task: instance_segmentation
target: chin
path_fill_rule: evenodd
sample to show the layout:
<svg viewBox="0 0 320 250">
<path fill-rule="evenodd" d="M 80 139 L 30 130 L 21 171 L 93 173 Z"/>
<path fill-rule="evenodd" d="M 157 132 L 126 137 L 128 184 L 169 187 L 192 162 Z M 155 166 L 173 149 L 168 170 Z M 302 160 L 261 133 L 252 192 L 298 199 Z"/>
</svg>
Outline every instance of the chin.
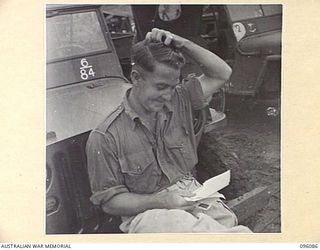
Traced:
<svg viewBox="0 0 320 250">
<path fill-rule="evenodd" d="M 152 112 L 158 112 L 162 110 L 164 106 L 164 104 L 160 105 L 153 105 L 149 107 L 149 111 Z"/>
<path fill-rule="evenodd" d="M 160 107 L 158 108 L 154 108 L 150 109 L 150 112 L 158 112 L 162 110 L 163 108 L 164 107 Z"/>
</svg>

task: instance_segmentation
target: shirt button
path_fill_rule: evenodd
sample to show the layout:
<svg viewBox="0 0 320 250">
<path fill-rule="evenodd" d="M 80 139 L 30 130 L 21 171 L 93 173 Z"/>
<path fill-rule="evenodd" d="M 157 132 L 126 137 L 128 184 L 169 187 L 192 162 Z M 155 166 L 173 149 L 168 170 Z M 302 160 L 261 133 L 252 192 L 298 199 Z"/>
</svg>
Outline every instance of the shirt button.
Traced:
<svg viewBox="0 0 320 250">
<path fill-rule="evenodd" d="M 141 172 L 141 166 L 138 166 L 137 170 L 139 171 L 137 172 Z"/>
</svg>

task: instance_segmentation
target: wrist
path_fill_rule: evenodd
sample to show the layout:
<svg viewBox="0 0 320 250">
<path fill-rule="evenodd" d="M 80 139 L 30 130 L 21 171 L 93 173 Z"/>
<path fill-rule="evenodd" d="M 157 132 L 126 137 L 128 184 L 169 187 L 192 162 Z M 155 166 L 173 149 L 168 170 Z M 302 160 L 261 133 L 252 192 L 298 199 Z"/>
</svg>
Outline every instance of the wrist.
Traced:
<svg viewBox="0 0 320 250">
<path fill-rule="evenodd" d="M 168 192 L 164 190 L 165 191 L 163 191 L 153 194 L 153 201 L 155 202 L 155 206 L 159 208 L 168 208 L 168 202 L 166 196 L 166 195 Z"/>
<path fill-rule="evenodd" d="M 194 43 L 191 41 L 187 39 L 181 38 L 184 40 L 181 43 L 181 47 L 179 48 L 183 53 L 187 53 L 191 50 L 192 46 Z"/>
<path fill-rule="evenodd" d="M 174 47 L 175 47 L 180 50 L 184 48 L 185 46 L 186 48 L 187 43 L 190 42 L 189 40 L 174 34 L 173 35 L 173 43 Z"/>
</svg>

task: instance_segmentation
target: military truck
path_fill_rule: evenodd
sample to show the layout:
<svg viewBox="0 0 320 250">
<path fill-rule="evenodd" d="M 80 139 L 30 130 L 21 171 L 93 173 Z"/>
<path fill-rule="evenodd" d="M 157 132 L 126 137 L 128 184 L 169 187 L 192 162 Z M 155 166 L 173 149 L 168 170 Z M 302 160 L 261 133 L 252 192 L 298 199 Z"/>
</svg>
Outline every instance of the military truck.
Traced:
<svg viewBox="0 0 320 250">
<path fill-rule="evenodd" d="M 226 92 L 232 94 L 257 97 L 271 95 L 279 97 L 281 84 L 281 69 L 282 5 L 278 4 L 262 4 L 258 5 L 245 5 L 146 5 L 142 6 L 138 5 L 132 5 L 133 15 L 136 23 L 137 35 L 138 40 L 143 39 L 146 33 L 154 27 L 162 28 L 189 39 L 214 52 L 227 62 L 232 67 L 233 72 L 230 80 L 226 87 Z M 183 74 L 192 71 L 197 71 L 196 67 L 190 60 Z"/>
<path fill-rule="evenodd" d="M 56 233 L 92 233 L 100 231 L 103 223 L 109 219 L 106 214 L 102 214 L 100 210 L 92 205 L 89 200 L 91 193 L 86 166 L 85 144 L 90 131 L 100 122 L 122 101 L 122 97 L 130 85 L 124 75 L 109 32 L 99 5 L 47 5 L 46 16 L 46 31 L 47 35 L 46 50 L 46 230 L 47 234 Z"/>
<path fill-rule="evenodd" d="M 266 11 L 257 17 L 244 19 L 232 12 L 232 6 L 220 6 L 182 5 L 168 7 L 155 5 L 131 6 L 136 30 L 131 30 L 130 34 L 109 31 L 111 25 L 108 21 L 108 11 L 99 5 L 50 5 L 46 9 L 46 234 L 102 233 L 120 233 L 119 228 L 120 218 L 108 215 L 99 208 L 92 205 L 89 199 L 91 192 L 86 165 L 85 145 L 90 131 L 95 127 L 120 103 L 125 92 L 130 87 L 130 83 L 125 76 L 130 72 L 129 51 L 133 37 L 140 41 L 152 27 L 164 28 L 193 41 L 220 54 L 233 67 L 233 71 L 237 72 L 237 64 L 260 61 L 260 66 L 254 74 L 259 76 L 254 86 L 262 86 L 269 63 L 279 60 L 279 40 L 279 13 L 268 16 Z M 225 116 L 219 116 L 216 120 L 212 118 L 212 114 L 224 114 L 224 89 L 213 97 L 210 106 L 215 112 L 208 108 L 194 114 L 194 131 L 199 141 L 203 133 L 215 128 L 225 120 Z M 189 59 L 182 71 L 183 77 L 192 72 L 199 73 L 197 66 Z M 247 195 L 245 199 L 248 206 L 248 196 L 250 200 L 255 194 L 266 197 L 266 189 L 262 188 Z M 240 211 L 241 221 L 255 212 L 242 207 Z M 246 27 L 250 33 L 239 36 L 237 25 Z M 234 72 L 228 90 L 241 78 Z M 266 27 L 270 20 L 276 27 L 271 31 Z M 230 203 L 237 210 L 239 198 Z M 264 205 L 266 199 L 260 199 L 260 206 Z M 116 20 L 126 21 L 117 15 Z M 232 42 L 225 43 L 230 38 Z M 257 87 L 252 93 L 257 93 Z M 244 215 L 244 211 L 251 211 Z M 251 23 L 255 24 L 253 29 Z"/>
</svg>

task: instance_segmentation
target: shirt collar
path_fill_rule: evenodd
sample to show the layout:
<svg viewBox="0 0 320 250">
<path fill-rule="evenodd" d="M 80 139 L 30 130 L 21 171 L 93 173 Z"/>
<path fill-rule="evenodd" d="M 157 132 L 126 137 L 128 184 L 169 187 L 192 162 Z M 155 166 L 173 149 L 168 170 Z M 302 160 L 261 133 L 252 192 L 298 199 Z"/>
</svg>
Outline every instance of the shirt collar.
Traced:
<svg viewBox="0 0 320 250">
<path fill-rule="evenodd" d="M 123 99 L 123 100 L 122 104 L 125 112 L 129 117 L 132 122 L 131 125 L 133 130 L 135 128 L 137 123 L 141 121 L 139 116 L 136 112 L 130 105 L 128 99 L 130 92 L 132 88 L 128 89 Z M 159 113 L 162 115 L 158 116 L 165 120 L 167 120 L 167 115 L 173 113 L 173 107 L 171 103 L 170 102 L 166 102 L 164 106 L 164 110 L 161 112 Z"/>
</svg>

